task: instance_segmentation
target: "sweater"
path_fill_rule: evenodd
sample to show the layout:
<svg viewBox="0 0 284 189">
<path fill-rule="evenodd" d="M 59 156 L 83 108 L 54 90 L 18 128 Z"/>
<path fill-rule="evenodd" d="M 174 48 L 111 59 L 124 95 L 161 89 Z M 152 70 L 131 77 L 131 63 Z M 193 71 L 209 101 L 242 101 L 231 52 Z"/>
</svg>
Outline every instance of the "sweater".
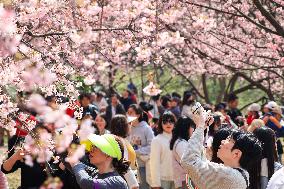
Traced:
<svg viewBox="0 0 284 189">
<path fill-rule="evenodd" d="M 193 134 L 189 140 L 185 151 L 182 157 L 181 163 L 184 168 L 188 171 L 188 174 L 191 179 L 199 189 L 246 189 L 247 187 L 246 181 L 243 175 L 237 170 L 233 168 L 225 166 L 221 164 L 214 163 L 202 158 L 203 149 L 204 133 L 204 128 L 198 127 Z M 249 175 L 247 171 L 243 170 L 243 171 L 246 176 L 247 180 L 249 180 Z"/>
<path fill-rule="evenodd" d="M 260 182 L 261 180 L 261 189 L 266 189 L 266 188 L 268 184 L 269 179 L 268 174 L 267 158 L 265 158 L 261 160 L 261 172 L 260 174 L 261 178 Z M 280 163 L 276 162 L 274 164 L 274 172 L 275 172 L 282 168 L 283 167 Z"/>
<path fill-rule="evenodd" d="M 79 163 L 73 167 L 73 171 L 76 177 L 77 182 L 82 189 L 128 189 L 128 187 L 125 181 L 117 172 L 113 172 L 101 174 L 98 173 L 95 177 L 96 178 L 91 178 L 88 174 L 85 169 L 87 166 L 81 163 Z"/>
<path fill-rule="evenodd" d="M 35 161 L 34 160 L 34 165 L 31 167 L 27 165 L 23 162 L 19 161 L 17 161 L 14 165 L 10 171 L 6 171 L 3 166 L 3 163 L 1 166 L 1 171 L 5 174 L 13 173 L 14 172 L 18 169 L 20 168 L 21 170 L 21 189 L 38 188 L 42 185 L 47 178 L 47 175 L 45 171 L 44 172 L 45 167 L 46 169 L 45 164 L 40 164 Z"/>
<path fill-rule="evenodd" d="M 281 168 L 281 169 L 274 173 L 270 180 L 268 184 L 267 189 L 283 189 L 284 187 L 284 168 Z"/>
<path fill-rule="evenodd" d="M 150 162 L 150 167 L 151 183 L 151 187 L 161 187 L 161 180 L 166 181 L 173 181 L 173 170 L 172 163 L 173 159 L 172 152 L 170 149 L 170 142 L 172 135 L 164 132 L 163 133 L 156 136 L 152 141 L 151 145 Z"/>
<path fill-rule="evenodd" d="M 135 149 L 136 154 L 137 156 L 137 160 L 139 167 L 145 167 L 145 162 L 150 158 L 148 157 L 150 154 L 151 142 L 154 137 L 153 131 L 152 130 L 150 126 L 145 121 L 141 121 L 137 126 L 131 128 L 130 134 L 129 136 L 129 140 L 131 143 L 134 137 L 139 137 L 141 141 L 141 145 L 139 145 L 137 149 Z"/>
<path fill-rule="evenodd" d="M 183 187 L 182 186 L 182 182 L 186 180 L 186 172 L 182 167 L 180 163 L 181 158 L 185 149 L 187 146 L 187 141 L 182 139 L 177 139 L 175 142 L 172 152 L 173 158 L 173 162 L 172 164 L 174 172 L 175 172 L 174 177 L 175 188 Z"/>
</svg>

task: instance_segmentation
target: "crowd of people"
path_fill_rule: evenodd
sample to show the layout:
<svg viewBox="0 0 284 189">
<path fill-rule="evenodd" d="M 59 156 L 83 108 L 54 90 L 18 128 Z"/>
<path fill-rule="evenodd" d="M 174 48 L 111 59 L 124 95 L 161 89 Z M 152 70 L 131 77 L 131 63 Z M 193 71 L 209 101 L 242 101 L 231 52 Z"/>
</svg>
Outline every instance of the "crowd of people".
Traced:
<svg viewBox="0 0 284 189">
<path fill-rule="evenodd" d="M 33 166 L 26 165 L 23 161 L 26 153 L 21 149 L 13 149 L 14 145 L 22 141 L 27 134 L 18 127 L 16 134 L 9 139 L 9 156 L 1 165 L 0 180 L 6 175 L 21 168 L 21 189 L 33 189 L 40 188 L 48 176 L 45 170 L 50 166 L 54 166 L 52 174 L 60 178 L 63 184 L 61 188 L 70 189 L 139 189 L 248 189 L 277 189 L 284 188 L 284 169 L 282 165 L 283 146 L 280 139 L 284 136 L 284 127 L 282 110 L 280 105 L 272 100 L 263 106 L 255 103 L 251 104 L 243 114 L 238 108 L 238 97 L 234 94 L 230 94 L 226 102 L 215 105 L 197 103 L 195 94 L 191 91 L 186 91 L 181 95 L 175 92 L 171 94 L 153 96 L 147 101 L 139 101 L 132 89 L 125 89 L 121 96 L 117 93 L 112 93 L 108 99 L 103 92 L 88 94 L 81 94 L 78 99 L 78 104 L 83 108 L 82 120 L 91 119 L 95 132 L 89 135 L 88 140 L 81 143 L 85 146 L 86 154 L 80 161 L 68 162 L 63 158 L 56 164 L 49 165 L 34 162 Z M 49 106 L 56 109 L 57 96 L 50 96 L 45 98 Z M 74 112 L 66 109 L 66 113 L 72 117 Z M 31 115 L 30 119 L 36 119 L 36 115 Z M 36 130 L 47 129 L 39 126 Z M 76 142 L 76 134 L 73 141 Z"/>
</svg>

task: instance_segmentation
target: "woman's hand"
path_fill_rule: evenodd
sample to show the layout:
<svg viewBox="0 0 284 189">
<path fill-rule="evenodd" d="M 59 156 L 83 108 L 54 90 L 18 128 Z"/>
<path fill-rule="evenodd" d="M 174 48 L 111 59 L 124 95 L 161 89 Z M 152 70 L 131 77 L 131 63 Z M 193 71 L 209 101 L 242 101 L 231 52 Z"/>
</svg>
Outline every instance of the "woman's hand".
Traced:
<svg viewBox="0 0 284 189">
<path fill-rule="evenodd" d="M 190 116 L 192 120 L 193 120 L 196 125 L 196 127 L 203 127 L 204 129 L 209 126 L 214 122 L 214 120 L 213 116 L 212 116 L 210 111 L 205 111 L 203 107 L 202 107 L 200 103 L 196 103 L 192 108 L 192 112 L 191 116 Z"/>
<path fill-rule="evenodd" d="M 27 151 L 22 150 L 24 149 L 20 149 L 18 150 L 8 159 L 3 163 L 3 169 L 6 171 L 11 171 L 11 170 L 17 161 L 24 161 L 24 157 L 27 153 L 28 155 Z"/>
<path fill-rule="evenodd" d="M 25 155 L 29 153 L 23 149 L 19 149 L 17 152 L 12 155 L 13 159 L 14 157 L 16 161 L 19 161 L 17 160 L 22 161 Z"/>
</svg>

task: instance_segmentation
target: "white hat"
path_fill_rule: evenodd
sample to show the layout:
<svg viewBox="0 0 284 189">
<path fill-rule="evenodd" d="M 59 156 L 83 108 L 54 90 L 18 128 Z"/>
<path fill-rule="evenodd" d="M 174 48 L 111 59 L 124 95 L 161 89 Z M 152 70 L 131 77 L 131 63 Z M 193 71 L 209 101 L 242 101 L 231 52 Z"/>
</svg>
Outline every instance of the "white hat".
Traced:
<svg viewBox="0 0 284 189">
<path fill-rule="evenodd" d="M 255 103 L 251 104 L 248 108 L 248 111 L 256 111 L 257 112 L 261 110 L 261 108 L 259 104 Z"/>
<path fill-rule="evenodd" d="M 264 106 L 270 109 L 274 109 L 277 105 L 278 106 L 276 102 L 272 101 L 269 102 Z"/>
<path fill-rule="evenodd" d="M 272 109 L 272 112 L 280 115 L 283 117 L 282 112 L 282 111 L 281 107 L 277 105 L 277 106 Z"/>
</svg>

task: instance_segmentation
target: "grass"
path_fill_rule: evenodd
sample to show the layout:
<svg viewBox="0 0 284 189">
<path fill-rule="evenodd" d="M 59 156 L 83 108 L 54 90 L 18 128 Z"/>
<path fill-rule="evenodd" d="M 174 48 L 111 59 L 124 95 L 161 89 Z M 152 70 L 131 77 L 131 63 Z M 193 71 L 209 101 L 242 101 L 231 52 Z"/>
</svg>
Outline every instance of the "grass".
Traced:
<svg viewBox="0 0 284 189">
<path fill-rule="evenodd" d="M 9 189 L 17 189 L 20 185 L 21 178 L 19 177 L 21 177 L 20 174 L 21 173 L 20 170 L 18 170 L 13 173 L 11 173 L 7 175 L 6 176 L 8 180 L 9 185 Z"/>
<path fill-rule="evenodd" d="M 20 186 L 21 176 L 20 177 L 21 172 L 19 168 L 18 170 L 12 173 L 6 175 L 8 181 L 9 187 L 9 189 L 16 189 Z M 3 147 L 0 147 L 0 153 L 1 155 L 5 153 L 4 152 L 7 150 L 7 146 Z"/>
</svg>

